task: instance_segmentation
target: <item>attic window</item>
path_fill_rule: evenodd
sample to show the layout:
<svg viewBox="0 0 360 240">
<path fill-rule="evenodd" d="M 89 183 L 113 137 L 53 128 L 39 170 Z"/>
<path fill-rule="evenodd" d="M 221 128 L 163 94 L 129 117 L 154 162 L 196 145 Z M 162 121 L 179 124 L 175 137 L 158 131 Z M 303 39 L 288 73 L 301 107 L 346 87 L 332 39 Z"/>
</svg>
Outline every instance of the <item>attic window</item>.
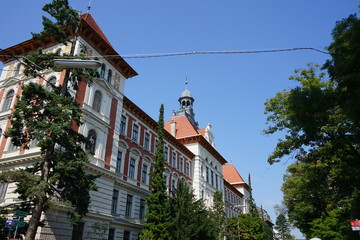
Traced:
<svg viewBox="0 0 360 240">
<path fill-rule="evenodd" d="M 110 84 L 111 83 L 112 77 L 112 71 L 110 68 L 108 71 L 107 80 Z"/>
</svg>

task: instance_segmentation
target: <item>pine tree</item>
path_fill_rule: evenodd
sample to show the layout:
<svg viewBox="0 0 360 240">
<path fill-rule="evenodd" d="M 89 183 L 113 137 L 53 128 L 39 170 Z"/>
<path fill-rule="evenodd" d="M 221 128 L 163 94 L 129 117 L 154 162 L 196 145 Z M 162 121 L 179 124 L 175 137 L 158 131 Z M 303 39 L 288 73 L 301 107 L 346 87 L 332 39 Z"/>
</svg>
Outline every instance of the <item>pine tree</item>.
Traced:
<svg viewBox="0 0 360 240">
<path fill-rule="evenodd" d="M 215 227 L 215 223 L 210 211 L 207 210 L 204 204 L 202 199 L 196 200 L 194 195 L 189 186 L 184 180 L 180 180 L 177 185 L 176 191 L 170 199 L 170 206 L 169 211 L 171 215 L 171 224 L 170 231 L 171 239 L 184 240 L 209 239 L 214 239 L 217 232 Z"/>
<path fill-rule="evenodd" d="M 165 169 L 164 166 L 165 161 L 164 154 L 164 106 L 161 104 L 158 122 L 157 132 L 158 138 L 157 150 L 154 157 L 154 167 L 153 171 L 149 174 L 152 180 L 150 186 L 151 190 L 151 194 L 147 197 L 146 202 L 148 207 L 147 211 L 145 215 L 146 221 L 145 226 L 140 236 L 140 239 L 145 240 L 162 240 L 171 239 L 169 233 L 169 228 L 171 224 L 170 215 L 168 210 L 169 204 L 169 200 L 168 196 L 166 192 L 166 185 L 164 181 L 164 176 L 163 174 Z"/>
<path fill-rule="evenodd" d="M 275 225 L 276 224 L 274 228 L 277 230 L 277 238 L 280 240 L 292 240 L 293 238 L 290 232 L 291 228 L 289 223 L 285 216 L 286 215 L 280 214 L 277 217 L 276 221 Z"/>
<path fill-rule="evenodd" d="M 23 85 L 23 92 L 16 105 L 11 121 L 12 126 L 4 135 L 11 138 L 13 145 L 26 149 L 33 142 L 37 142 L 40 148 L 43 159 L 35 164 L 24 169 L 3 171 L 0 174 L 0 179 L 4 181 L 16 182 L 17 188 L 15 192 L 19 194 L 19 198 L 30 204 L 26 206 L 31 213 L 26 240 L 34 240 L 40 221 L 41 215 L 47 208 L 55 206 L 68 208 L 71 224 L 76 224 L 87 212 L 90 201 L 89 190 L 97 190 L 94 181 L 98 176 L 86 173 L 85 166 L 88 161 L 87 155 L 83 149 L 83 145 L 89 145 L 89 141 L 81 134 L 75 131 L 72 126 L 81 124 L 81 112 L 79 107 L 67 91 L 67 83 L 65 78 L 62 90 L 53 86 L 53 91 L 49 91 L 34 82 Z M 47 4 L 42 8 L 53 17 L 56 23 L 43 16 L 44 31 L 39 34 L 33 34 L 35 39 L 53 38 L 59 42 L 66 44 L 70 42 L 69 33 L 75 33 L 80 23 L 80 19 L 77 12 L 70 7 L 67 0 L 53 0 L 51 4 Z M 51 61 L 59 54 L 45 53 L 40 49 L 23 60 L 26 75 L 31 75 L 35 77 L 41 77 L 40 72 L 45 69 L 59 71 L 63 69 L 55 69 Z M 65 74 L 69 77 L 72 71 L 71 84 L 77 90 L 77 84 L 84 76 L 91 82 L 91 77 L 99 75 L 96 71 L 80 69 L 73 71 L 67 70 Z M 72 42 L 72 50 L 74 49 L 76 38 Z"/>
</svg>

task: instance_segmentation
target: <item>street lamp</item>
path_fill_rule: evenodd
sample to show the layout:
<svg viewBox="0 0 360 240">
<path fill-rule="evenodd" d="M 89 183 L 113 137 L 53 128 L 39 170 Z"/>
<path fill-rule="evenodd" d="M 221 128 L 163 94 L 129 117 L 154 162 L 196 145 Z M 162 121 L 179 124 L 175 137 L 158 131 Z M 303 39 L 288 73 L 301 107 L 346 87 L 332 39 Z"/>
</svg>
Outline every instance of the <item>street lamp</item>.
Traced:
<svg viewBox="0 0 360 240">
<path fill-rule="evenodd" d="M 92 69 L 96 69 L 100 67 L 102 63 L 96 60 L 91 60 L 73 59 L 55 59 L 52 61 L 55 67 L 64 68 L 77 68 L 77 69 L 81 68 Z"/>
</svg>

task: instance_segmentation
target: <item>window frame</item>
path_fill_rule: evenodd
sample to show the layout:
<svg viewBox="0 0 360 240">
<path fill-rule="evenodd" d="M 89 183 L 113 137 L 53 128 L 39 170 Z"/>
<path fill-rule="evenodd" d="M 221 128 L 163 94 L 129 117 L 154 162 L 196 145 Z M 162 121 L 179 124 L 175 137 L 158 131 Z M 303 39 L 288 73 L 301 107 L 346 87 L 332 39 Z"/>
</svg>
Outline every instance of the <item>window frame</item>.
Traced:
<svg viewBox="0 0 360 240">
<path fill-rule="evenodd" d="M 133 195 L 129 194 L 127 194 L 125 208 L 125 217 L 131 217 L 132 215 L 132 211 L 133 199 Z"/>
<path fill-rule="evenodd" d="M 103 96 L 102 92 L 100 90 L 96 90 L 94 93 L 92 108 L 96 111 L 98 112 L 102 112 L 101 111 Z"/>
<path fill-rule="evenodd" d="M 16 92 L 12 89 L 8 91 L 5 97 L 4 102 L 2 109 L 2 111 L 7 111 L 11 109 L 12 104 L 14 97 L 15 93 Z"/>
</svg>

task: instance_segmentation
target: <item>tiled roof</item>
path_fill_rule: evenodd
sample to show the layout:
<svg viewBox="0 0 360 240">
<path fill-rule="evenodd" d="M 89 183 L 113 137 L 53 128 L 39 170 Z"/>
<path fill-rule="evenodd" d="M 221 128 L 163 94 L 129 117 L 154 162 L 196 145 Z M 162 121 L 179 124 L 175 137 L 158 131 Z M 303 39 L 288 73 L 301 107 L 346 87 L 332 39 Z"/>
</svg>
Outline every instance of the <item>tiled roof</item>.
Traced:
<svg viewBox="0 0 360 240">
<path fill-rule="evenodd" d="M 194 127 L 186 116 L 177 116 L 179 117 L 174 117 L 170 118 L 168 122 L 164 125 L 165 130 L 171 133 L 171 122 L 176 122 L 176 138 L 179 138 L 191 136 L 198 135 L 200 134 L 195 127 Z"/>
<path fill-rule="evenodd" d="M 205 130 L 207 129 L 203 128 L 202 129 L 198 129 L 198 131 L 201 135 L 205 136 Z"/>
<path fill-rule="evenodd" d="M 233 184 L 234 183 L 245 183 L 243 179 L 239 173 L 236 169 L 234 165 L 230 164 L 227 164 L 222 166 L 223 170 L 223 175 L 225 180 L 226 179 L 229 183 Z"/>
<path fill-rule="evenodd" d="M 86 13 L 86 14 L 81 15 L 81 18 L 89 24 L 101 37 L 107 43 L 111 46 L 112 46 L 110 42 L 106 37 L 104 33 L 103 33 L 101 29 L 93 18 L 91 14 L 90 13 Z"/>
</svg>

